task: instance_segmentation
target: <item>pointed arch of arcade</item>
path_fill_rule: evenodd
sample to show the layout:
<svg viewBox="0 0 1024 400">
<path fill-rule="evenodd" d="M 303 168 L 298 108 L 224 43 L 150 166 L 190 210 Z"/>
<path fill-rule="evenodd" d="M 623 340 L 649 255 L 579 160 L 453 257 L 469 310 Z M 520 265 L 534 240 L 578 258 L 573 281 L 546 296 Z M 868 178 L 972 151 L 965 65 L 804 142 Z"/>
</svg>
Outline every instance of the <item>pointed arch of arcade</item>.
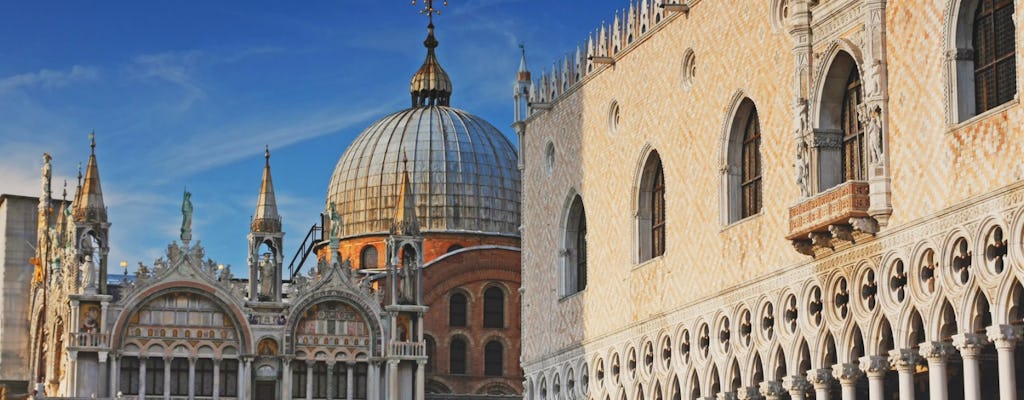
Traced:
<svg viewBox="0 0 1024 400">
<path fill-rule="evenodd" d="M 222 309 L 226 315 L 230 317 L 239 337 L 243 351 L 250 354 L 254 351 L 254 345 L 249 324 L 239 308 L 222 300 L 229 295 L 209 285 L 188 281 L 172 281 L 156 285 L 130 297 L 126 303 L 128 312 L 121 312 L 112 331 L 114 335 L 111 339 L 112 348 L 120 348 L 127 333 L 127 324 L 134 315 L 151 300 L 167 294 L 180 293 L 189 293 L 197 295 L 212 302 Z"/>
<path fill-rule="evenodd" d="M 295 350 L 295 335 L 301 315 L 312 306 L 323 303 L 335 301 L 350 305 L 366 321 L 370 328 L 370 355 L 378 355 L 382 351 L 378 347 L 378 342 L 382 334 L 380 321 L 376 318 L 371 306 L 360 299 L 347 292 L 339 290 L 316 291 L 314 290 L 302 298 L 295 305 L 288 316 L 284 354 L 292 354 Z"/>
</svg>

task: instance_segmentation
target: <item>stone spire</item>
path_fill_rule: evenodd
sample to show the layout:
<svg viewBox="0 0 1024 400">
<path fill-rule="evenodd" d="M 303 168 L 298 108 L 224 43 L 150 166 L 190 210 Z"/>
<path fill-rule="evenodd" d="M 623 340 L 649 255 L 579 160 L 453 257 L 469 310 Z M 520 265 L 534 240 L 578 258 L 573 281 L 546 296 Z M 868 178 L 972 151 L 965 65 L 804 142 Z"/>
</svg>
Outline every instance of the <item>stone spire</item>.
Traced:
<svg viewBox="0 0 1024 400">
<path fill-rule="evenodd" d="M 94 133 L 90 133 L 91 149 L 90 156 L 87 163 L 84 181 L 77 195 L 74 213 L 74 220 L 77 222 L 107 222 L 107 213 L 104 205 L 99 173 L 95 153 L 96 142 Z"/>
<path fill-rule="evenodd" d="M 519 67 L 516 74 L 517 82 L 527 82 L 527 83 L 531 81 L 531 76 L 530 72 L 527 67 L 527 64 L 524 44 L 520 44 L 519 47 L 521 51 L 521 58 Z"/>
<path fill-rule="evenodd" d="M 449 106 L 453 87 L 450 78 L 441 66 L 435 55 L 435 49 L 439 43 L 434 36 L 434 26 L 431 22 L 428 26 L 428 34 L 423 44 L 427 49 L 427 55 L 423 64 L 411 79 L 410 88 L 412 100 L 412 107 L 436 106 Z"/>
<path fill-rule="evenodd" d="M 407 168 L 407 158 L 403 153 L 403 171 L 400 184 L 398 202 L 395 217 L 391 228 L 390 233 L 405 236 L 418 236 L 420 233 L 420 228 L 415 208 L 415 199 Z"/>
<path fill-rule="evenodd" d="M 253 232 L 277 232 L 281 230 L 281 219 L 277 209 L 275 192 L 274 192 L 269 161 L 270 154 L 268 146 L 265 151 L 265 164 L 262 177 L 260 191 L 255 212 L 253 216 L 251 228 Z"/>
</svg>

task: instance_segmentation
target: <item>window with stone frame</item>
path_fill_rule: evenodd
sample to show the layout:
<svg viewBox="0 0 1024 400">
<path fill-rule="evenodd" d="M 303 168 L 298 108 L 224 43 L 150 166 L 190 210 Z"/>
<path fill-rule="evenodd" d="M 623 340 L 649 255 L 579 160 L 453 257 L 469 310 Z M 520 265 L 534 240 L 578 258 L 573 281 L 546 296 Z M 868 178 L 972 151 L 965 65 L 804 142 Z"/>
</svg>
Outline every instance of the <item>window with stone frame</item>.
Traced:
<svg viewBox="0 0 1024 400">
<path fill-rule="evenodd" d="M 362 400 L 367 398 L 368 366 L 364 361 L 363 363 L 356 363 L 354 370 L 354 382 L 353 398 Z"/>
<path fill-rule="evenodd" d="M 327 398 L 328 380 L 328 373 L 327 366 L 325 362 L 320 361 L 315 363 L 313 366 L 313 374 L 312 397 L 316 399 Z"/>
<path fill-rule="evenodd" d="M 347 398 L 348 383 L 347 374 L 348 365 L 343 362 L 339 362 L 334 365 L 332 373 L 332 378 L 334 382 L 334 398 L 340 399 Z"/>
<path fill-rule="evenodd" d="M 465 294 L 456 292 L 450 295 L 449 300 L 449 326 L 466 326 L 467 322 L 467 310 L 468 302 Z"/>
<path fill-rule="evenodd" d="M 170 394 L 173 396 L 187 396 L 189 393 L 189 361 L 184 358 L 175 358 L 171 361 L 170 380 Z"/>
<path fill-rule="evenodd" d="M 665 250 L 665 214 L 665 187 L 664 172 L 659 159 L 659 163 L 655 173 L 651 199 L 652 203 L 652 230 L 651 234 L 652 238 L 652 257 L 658 257 L 664 254 Z"/>
<path fill-rule="evenodd" d="M 161 357 L 148 357 L 146 361 L 145 393 L 150 394 L 158 394 L 162 395 L 164 392 L 164 367 L 165 360 Z"/>
<path fill-rule="evenodd" d="M 504 292 L 499 288 L 493 286 L 484 291 L 484 311 L 483 326 L 486 328 L 504 328 Z"/>
<path fill-rule="evenodd" d="M 1012 100 L 1016 92 L 1015 37 L 1015 29 L 1013 20 L 1014 8 L 1014 0 L 980 0 L 975 11 L 973 30 L 974 81 L 976 113 L 981 113 Z"/>
<path fill-rule="evenodd" d="M 586 214 L 582 199 L 579 195 L 575 195 L 570 204 L 565 229 L 565 259 L 563 265 L 563 296 L 575 294 L 585 289 L 587 284 L 587 236 Z"/>
<path fill-rule="evenodd" d="M 425 343 L 425 348 L 427 357 L 426 368 L 426 372 L 432 373 L 436 371 L 436 366 L 437 362 L 436 357 L 436 342 L 434 338 L 429 335 L 425 335 L 424 339 Z"/>
<path fill-rule="evenodd" d="M 139 380 L 139 359 L 136 357 L 123 357 L 120 361 L 120 366 L 119 389 L 122 394 L 127 395 L 138 395 L 140 383 Z"/>
<path fill-rule="evenodd" d="M 222 361 L 220 368 L 219 395 L 225 397 L 233 397 L 237 396 L 238 382 L 238 360 L 227 359 Z"/>
<path fill-rule="evenodd" d="M 308 367 L 305 361 L 294 361 L 291 366 L 292 376 L 291 386 L 292 388 L 292 398 L 298 399 L 301 398 L 306 398 L 307 381 Z"/>
<path fill-rule="evenodd" d="M 867 180 L 867 163 L 865 157 L 864 131 L 858 116 L 857 109 L 861 102 L 862 97 L 860 76 L 857 68 L 853 67 L 847 79 L 846 88 L 843 98 L 841 124 L 843 135 L 842 158 L 842 168 L 841 173 L 842 181 L 861 180 Z"/>
<path fill-rule="evenodd" d="M 487 343 L 485 347 L 484 362 L 484 374 L 487 376 L 503 376 L 503 346 L 499 341 L 494 340 Z"/>
<path fill-rule="evenodd" d="M 367 245 L 361 250 L 360 259 L 360 269 L 374 269 L 378 268 L 378 253 L 376 247 L 371 245 Z"/>
<path fill-rule="evenodd" d="M 652 151 L 645 162 L 640 180 L 637 218 L 638 240 L 638 262 L 643 262 L 663 255 L 665 251 L 666 229 L 665 188 L 665 179 L 661 159 L 657 151 Z"/>
<path fill-rule="evenodd" d="M 450 362 L 449 369 L 449 373 L 454 375 L 459 374 L 466 374 L 467 369 L 466 350 L 466 342 L 461 338 L 453 338 L 450 343 L 449 349 L 450 353 L 449 362 Z"/>
<path fill-rule="evenodd" d="M 751 108 L 744 131 L 742 146 L 741 181 L 742 202 L 741 207 L 741 218 L 746 218 L 760 213 L 762 205 L 762 190 L 761 153 L 760 149 L 761 139 L 758 116 L 755 108 Z"/>
<path fill-rule="evenodd" d="M 213 395 L 213 377 L 214 373 L 213 368 L 213 359 L 200 359 L 196 361 L 195 368 L 195 396 L 201 396 L 208 397 Z"/>
</svg>

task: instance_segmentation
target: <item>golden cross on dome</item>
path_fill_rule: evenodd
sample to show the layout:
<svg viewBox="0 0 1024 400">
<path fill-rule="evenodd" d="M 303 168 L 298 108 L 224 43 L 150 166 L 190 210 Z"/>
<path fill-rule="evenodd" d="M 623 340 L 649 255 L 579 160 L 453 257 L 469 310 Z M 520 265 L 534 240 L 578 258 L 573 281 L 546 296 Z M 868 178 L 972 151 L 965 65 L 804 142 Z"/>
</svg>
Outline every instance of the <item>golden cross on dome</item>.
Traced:
<svg viewBox="0 0 1024 400">
<path fill-rule="evenodd" d="M 424 9 L 420 10 L 420 14 L 427 15 L 429 19 L 431 24 L 433 15 L 441 15 L 441 11 L 433 7 L 434 0 L 421 0 L 424 6 Z M 443 0 L 443 5 L 445 6 L 449 5 L 447 0 Z M 418 1 L 416 0 L 412 0 L 412 5 L 417 5 Z"/>
</svg>

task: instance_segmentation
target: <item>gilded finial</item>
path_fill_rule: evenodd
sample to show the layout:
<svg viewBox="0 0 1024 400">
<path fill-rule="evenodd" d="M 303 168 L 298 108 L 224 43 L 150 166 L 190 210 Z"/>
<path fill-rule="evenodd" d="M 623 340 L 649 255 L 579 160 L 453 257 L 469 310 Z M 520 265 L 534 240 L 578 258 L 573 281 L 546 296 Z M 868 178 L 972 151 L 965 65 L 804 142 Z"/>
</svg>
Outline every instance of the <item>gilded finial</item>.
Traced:
<svg viewBox="0 0 1024 400">
<path fill-rule="evenodd" d="M 266 145 L 265 151 L 265 155 L 266 165 L 269 166 L 269 157 L 270 159 L 269 145 Z"/>
<path fill-rule="evenodd" d="M 403 161 L 402 159 L 403 165 L 403 171 L 407 171 L 407 155 L 406 151 L 403 150 Z"/>
<path fill-rule="evenodd" d="M 91 152 L 94 153 L 95 148 L 96 144 L 95 139 L 95 134 L 93 129 L 88 136 L 90 140 Z"/>
<path fill-rule="evenodd" d="M 424 5 L 424 9 L 420 10 L 420 14 L 427 15 L 430 22 L 432 25 L 432 19 L 433 15 L 441 15 L 441 11 L 433 7 L 434 0 L 422 0 Z M 445 6 L 449 5 L 447 0 L 443 0 L 443 5 Z M 412 0 L 411 5 L 417 5 L 417 0 Z"/>
<path fill-rule="evenodd" d="M 62 200 L 66 201 L 67 191 L 67 181 L 66 178 L 63 182 L 63 187 Z"/>
<path fill-rule="evenodd" d="M 78 171 L 77 175 L 78 183 L 79 188 L 81 186 L 82 176 L 82 165 L 80 161 L 77 166 Z"/>
</svg>

